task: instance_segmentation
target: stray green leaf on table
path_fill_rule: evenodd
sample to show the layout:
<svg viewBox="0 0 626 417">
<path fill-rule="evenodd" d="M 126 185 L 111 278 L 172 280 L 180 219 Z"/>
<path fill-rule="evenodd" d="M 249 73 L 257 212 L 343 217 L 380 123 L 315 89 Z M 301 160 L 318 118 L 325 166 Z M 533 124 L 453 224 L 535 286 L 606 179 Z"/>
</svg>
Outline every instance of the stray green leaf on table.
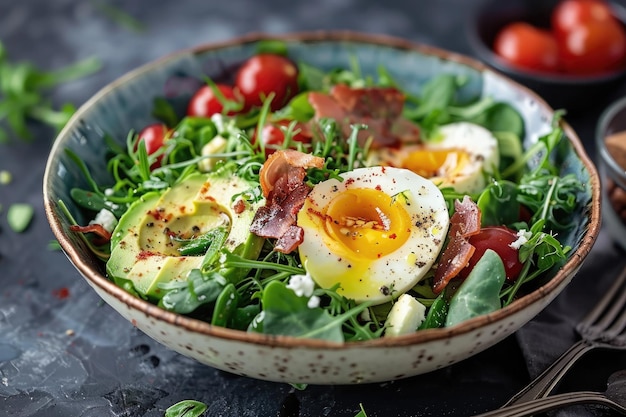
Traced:
<svg viewBox="0 0 626 417">
<path fill-rule="evenodd" d="M 70 66 L 53 71 L 46 71 L 36 68 L 31 62 L 10 62 L 3 44 L 0 41 L 0 143 L 9 141 L 12 135 L 24 140 L 33 139 L 27 125 L 28 120 L 34 120 L 53 127 L 58 131 L 64 126 L 75 111 L 74 105 L 67 103 L 62 105 L 60 109 L 55 109 L 47 94 L 53 88 L 68 81 L 86 76 L 95 72 L 101 67 L 100 61 L 94 58 L 87 59 Z"/>
<path fill-rule="evenodd" d="M 198 417 L 202 415 L 207 409 L 207 405 L 201 402 L 193 400 L 184 400 L 175 404 L 168 408 L 165 412 L 165 417 Z"/>
<path fill-rule="evenodd" d="M 34 213 L 34 209 L 31 204 L 23 203 L 16 203 L 11 205 L 8 209 L 7 214 L 7 220 L 10 228 L 15 232 L 20 233 L 24 231 L 29 225 L 33 217 Z"/>
</svg>

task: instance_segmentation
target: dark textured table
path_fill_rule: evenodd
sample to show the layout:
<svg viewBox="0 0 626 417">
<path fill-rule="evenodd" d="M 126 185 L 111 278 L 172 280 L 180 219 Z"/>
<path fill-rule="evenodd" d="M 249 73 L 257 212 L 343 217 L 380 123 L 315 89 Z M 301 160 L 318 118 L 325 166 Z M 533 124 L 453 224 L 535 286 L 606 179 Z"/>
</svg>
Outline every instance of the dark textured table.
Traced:
<svg viewBox="0 0 626 417">
<path fill-rule="evenodd" d="M 310 386 L 301 392 L 288 385 L 253 380 L 214 370 L 166 349 L 137 330 L 98 298 L 60 251 L 48 249 L 53 236 L 47 224 L 42 205 L 42 175 L 54 132 L 46 126 L 30 125 L 36 139 L 29 143 L 16 140 L 0 146 L 0 170 L 12 172 L 13 182 L 0 186 L 0 345 L 0 416 L 162 416 L 167 407 L 183 399 L 194 399 L 208 404 L 207 416 L 354 416 L 362 403 L 369 416 L 467 416 L 498 407 L 577 339 L 573 327 L 624 263 L 624 252 L 616 248 L 603 231 L 587 261 L 570 286 L 539 316 L 503 342 L 463 362 L 429 374 L 395 382 L 354 386 Z M 347 29 L 398 36 L 466 54 L 472 54 L 463 27 L 477 4 L 470 0 L 406 1 L 344 0 L 286 1 L 229 0 L 224 2 L 196 0 L 111 2 L 68 0 L 0 1 L 0 37 L 12 61 L 30 61 L 43 69 L 55 69 L 95 55 L 104 65 L 95 75 L 63 85 L 52 92 L 53 103 L 72 102 L 78 106 L 111 81 L 139 65 L 179 49 L 257 31 L 276 33 L 324 29 Z M 602 389 L 608 373 L 626 364 L 626 358 L 617 351 L 589 353 L 563 384 L 562 389 Z M 626 93 L 626 84 L 585 111 L 567 118 L 584 142 L 593 156 L 593 135 L 598 115 L 608 102 Z M 37 209 L 31 226 L 23 233 L 15 233 L 7 226 L 6 209 L 15 202 L 31 203 Z M 116 9 L 133 17 L 141 26 L 134 29 L 113 16 Z M 579 408 L 576 415 L 603 415 L 603 410 Z"/>
</svg>

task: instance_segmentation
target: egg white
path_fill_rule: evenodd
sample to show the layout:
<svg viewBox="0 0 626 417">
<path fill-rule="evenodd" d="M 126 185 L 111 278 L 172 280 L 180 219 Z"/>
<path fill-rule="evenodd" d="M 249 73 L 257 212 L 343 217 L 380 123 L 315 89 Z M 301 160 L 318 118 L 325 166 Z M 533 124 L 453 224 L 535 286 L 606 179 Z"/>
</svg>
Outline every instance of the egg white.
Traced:
<svg viewBox="0 0 626 417">
<path fill-rule="evenodd" d="M 467 122 L 459 122 L 441 126 L 437 131 L 435 139 L 427 142 L 402 147 L 397 149 L 389 148 L 372 151 L 369 158 L 369 165 L 387 165 L 409 169 L 428 178 L 440 187 L 453 187 L 457 192 L 469 194 L 479 192 L 486 187 L 486 174 L 495 172 L 500 162 L 498 141 L 489 130 L 481 126 Z M 421 164 L 429 155 L 439 154 L 439 158 L 446 158 L 433 173 L 430 168 L 423 170 Z"/>
<path fill-rule="evenodd" d="M 342 174 L 343 181 L 332 179 L 317 184 L 307 198 L 297 217 L 297 223 L 304 231 L 304 239 L 299 248 L 299 254 L 306 270 L 320 287 L 327 289 L 339 284 L 338 292 L 344 296 L 359 302 L 369 301 L 375 304 L 383 303 L 406 292 L 422 279 L 432 266 L 442 248 L 449 223 L 449 214 L 442 194 L 434 183 L 408 170 L 390 167 L 372 167 L 358 169 Z"/>
</svg>

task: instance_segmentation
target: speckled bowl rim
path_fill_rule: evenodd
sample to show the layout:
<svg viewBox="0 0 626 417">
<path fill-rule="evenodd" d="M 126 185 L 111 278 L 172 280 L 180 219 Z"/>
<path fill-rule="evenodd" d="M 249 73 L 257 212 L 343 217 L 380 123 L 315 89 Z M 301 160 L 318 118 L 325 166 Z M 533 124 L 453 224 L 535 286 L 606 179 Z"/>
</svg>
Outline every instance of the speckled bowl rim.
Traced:
<svg viewBox="0 0 626 417">
<path fill-rule="evenodd" d="M 52 230 L 65 254 L 74 265 L 91 284 L 99 288 L 128 306 L 146 315 L 192 332 L 212 337 L 271 347 L 298 348 L 342 350 L 357 345 L 362 348 L 379 348 L 415 345 L 431 341 L 448 339 L 471 332 L 490 323 L 503 320 L 528 306 L 548 296 L 576 273 L 595 242 L 600 229 L 600 182 L 596 168 L 587 154 L 579 138 L 569 124 L 563 122 L 563 129 L 571 141 L 574 149 L 588 171 L 592 197 L 588 207 L 589 221 L 580 245 L 554 277 L 536 290 L 495 312 L 468 320 L 454 327 L 424 330 L 408 335 L 391 338 L 383 338 L 366 341 L 337 343 L 320 340 L 259 334 L 213 326 L 209 323 L 164 310 L 148 302 L 133 296 L 91 267 L 87 261 L 81 257 L 62 225 L 55 202 L 51 200 L 49 188 L 54 174 L 51 170 L 52 160 L 48 161 L 44 175 L 43 194 L 46 215 Z M 113 90 L 123 87 L 125 83 L 160 65 L 181 55 L 201 53 L 217 49 L 266 40 L 279 40 L 312 43 L 323 41 L 350 41 L 373 44 L 435 56 L 445 60 L 458 62 L 482 73 L 490 72 L 516 85 L 541 106 L 553 113 L 552 108 L 535 93 L 469 57 L 435 47 L 386 35 L 370 34 L 348 31 L 317 31 L 285 34 L 252 33 L 224 41 L 205 44 L 177 51 L 131 71 L 107 85 L 81 106 L 60 133 L 52 148 L 50 155 L 57 154 L 65 144 L 64 140 L 88 109 Z"/>
</svg>

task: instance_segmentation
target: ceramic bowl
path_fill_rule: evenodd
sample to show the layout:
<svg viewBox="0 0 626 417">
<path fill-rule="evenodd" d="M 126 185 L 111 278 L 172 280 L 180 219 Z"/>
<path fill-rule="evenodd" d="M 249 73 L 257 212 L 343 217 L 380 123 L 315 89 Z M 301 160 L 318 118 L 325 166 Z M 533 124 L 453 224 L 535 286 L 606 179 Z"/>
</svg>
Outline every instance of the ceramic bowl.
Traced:
<svg viewBox="0 0 626 417">
<path fill-rule="evenodd" d="M 603 218 L 610 236 L 626 251 L 626 98 L 621 98 L 610 105 L 601 115 L 598 123 L 596 135 L 596 143 L 598 158 L 598 165 L 601 177 L 603 191 L 602 195 L 603 201 Z"/>
<path fill-rule="evenodd" d="M 202 46 L 171 55 L 133 71 L 104 88 L 80 108 L 58 137 L 49 156 L 44 182 L 44 203 L 51 228 L 69 259 L 102 299 L 143 332 L 172 349 L 207 365 L 236 374 L 260 379 L 292 383 L 331 384 L 353 384 L 394 380 L 428 372 L 448 366 L 486 349 L 510 335 L 534 317 L 566 287 L 591 249 L 599 230 L 600 206 L 598 175 L 575 132 L 565 123 L 564 128 L 569 140 L 563 150 L 562 173 L 574 173 L 585 186 L 583 198 L 589 201 L 577 214 L 576 229 L 561 237 L 574 248 L 565 264 L 534 290 L 501 310 L 469 320 L 454 327 L 421 331 L 410 335 L 362 342 L 339 343 L 255 334 L 212 326 L 204 322 L 163 310 L 129 294 L 106 278 L 103 266 L 69 228 L 70 224 L 58 205 L 61 199 L 81 225 L 89 221 L 71 201 L 70 188 L 84 185 L 85 178 L 65 152 L 68 147 L 87 164 L 96 182 L 110 181 L 105 166 L 103 137 L 107 135 L 122 142 L 130 129 L 148 124 L 154 98 L 163 96 L 165 86 L 178 76 L 210 74 L 213 78 L 253 55 L 259 41 L 279 39 L 286 43 L 290 56 L 324 69 L 348 65 L 357 57 L 363 72 L 374 74 L 381 63 L 393 63 L 388 69 L 393 78 L 411 91 L 417 91 L 425 81 L 442 72 L 459 74 L 468 78 L 463 93 L 472 96 L 484 94 L 511 103 L 523 116 L 526 126 L 525 144 L 530 145 L 549 130 L 554 112 L 542 99 L 526 88 L 491 70 L 475 60 L 439 49 L 394 38 L 344 32 L 315 32 L 277 36 L 252 35 L 227 42 Z"/>
<path fill-rule="evenodd" d="M 625 81 L 626 66 L 622 69 L 597 75 L 583 75 L 551 74 L 521 70 L 510 65 L 493 52 L 493 45 L 496 35 L 506 24 L 516 21 L 524 21 L 542 28 L 549 28 L 551 13 L 560 0 L 484 0 L 468 21 L 467 30 L 469 42 L 476 57 L 498 71 L 502 72 L 512 79 L 528 87 L 540 95 L 553 107 L 576 113 L 595 105 L 603 106 L 607 104 L 612 90 Z M 623 4 L 609 1 L 615 17 L 622 22 L 626 22 L 626 10 Z"/>
</svg>

